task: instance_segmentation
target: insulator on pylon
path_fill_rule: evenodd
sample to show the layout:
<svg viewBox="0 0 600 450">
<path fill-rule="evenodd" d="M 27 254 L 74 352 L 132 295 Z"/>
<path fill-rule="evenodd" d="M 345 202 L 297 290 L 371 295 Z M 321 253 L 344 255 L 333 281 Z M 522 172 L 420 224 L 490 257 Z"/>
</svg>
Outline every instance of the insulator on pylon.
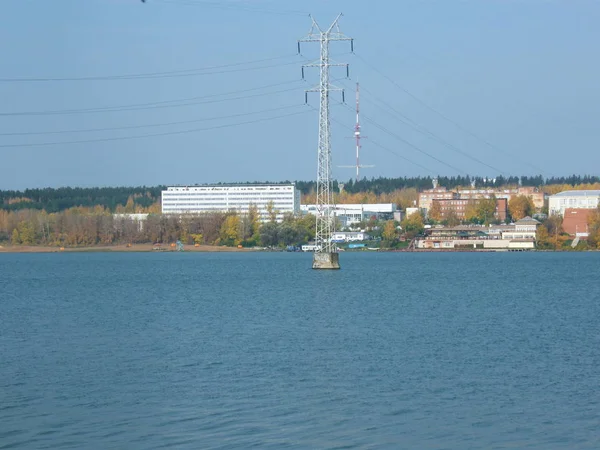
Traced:
<svg viewBox="0 0 600 450">
<path fill-rule="evenodd" d="M 297 51 L 299 55 L 301 52 L 300 43 L 298 40 L 297 47 Z"/>
<path fill-rule="evenodd" d="M 308 95 L 306 91 L 305 93 L 305 104 L 309 103 L 308 102 Z"/>
<path fill-rule="evenodd" d="M 303 65 L 301 69 L 302 73 L 302 77 L 303 81 L 305 78 L 304 71 L 304 67 Z"/>
<path fill-rule="evenodd" d="M 351 51 L 353 54 L 354 50 L 354 39 L 352 39 L 350 40 L 351 46 Z"/>
<path fill-rule="evenodd" d="M 345 103 L 345 92 L 346 91 L 342 90 L 342 102 Z"/>
<path fill-rule="evenodd" d="M 346 75 L 348 79 L 350 78 L 349 75 L 349 64 L 346 65 L 347 72 L 346 70 L 347 74 L 348 75 Z"/>
</svg>

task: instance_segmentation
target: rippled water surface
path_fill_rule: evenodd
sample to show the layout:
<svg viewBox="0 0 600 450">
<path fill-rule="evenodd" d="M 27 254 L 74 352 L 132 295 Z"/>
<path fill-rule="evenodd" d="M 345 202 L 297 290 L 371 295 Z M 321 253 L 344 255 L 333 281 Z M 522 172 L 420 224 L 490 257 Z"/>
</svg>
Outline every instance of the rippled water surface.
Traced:
<svg viewBox="0 0 600 450">
<path fill-rule="evenodd" d="M 311 254 L 201 254 L 197 253 L 141 254 L 82 253 L 78 254 L 0 254 L 0 448 L 31 449 L 277 448 L 532 449 L 600 449 L 600 289 L 598 281 L 600 254 L 509 253 L 459 254 L 341 254 L 342 271 L 311 271 Z"/>
</svg>

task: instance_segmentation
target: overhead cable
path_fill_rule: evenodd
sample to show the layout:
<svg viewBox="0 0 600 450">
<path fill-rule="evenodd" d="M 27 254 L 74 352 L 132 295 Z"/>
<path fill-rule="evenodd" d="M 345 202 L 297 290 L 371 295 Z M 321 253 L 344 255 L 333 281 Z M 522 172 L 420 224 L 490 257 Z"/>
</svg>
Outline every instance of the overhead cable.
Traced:
<svg viewBox="0 0 600 450">
<path fill-rule="evenodd" d="M 371 103 L 391 115 L 401 122 L 418 132 L 427 136 L 450 149 L 481 165 L 498 172 L 500 174 L 508 175 L 507 173 L 491 165 L 486 163 L 455 146 L 406 116 L 388 103 L 371 93 L 370 91 L 363 87 L 363 89 L 367 94 L 387 107 L 391 112 L 383 108 L 375 102 L 371 101 Z M 395 114 L 400 117 L 394 117 L 394 113 Z"/>
<path fill-rule="evenodd" d="M 29 136 L 42 135 L 65 134 L 96 132 L 114 131 L 145 128 L 153 128 L 177 125 L 213 121 L 260 114 L 303 106 L 305 106 L 301 104 L 285 106 L 244 113 L 223 116 L 181 121 L 158 123 L 138 125 L 115 127 L 69 130 L 45 131 L 0 133 L 0 136 Z"/>
<path fill-rule="evenodd" d="M 494 150 L 520 160 L 525 164 L 542 173 L 548 174 L 547 172 L 540 168 L 505 150 L 500 148 L 461 125 L 427 103 L 400 85 L 390 77 L 378 69 L 367 62 L 362 56 L 355 54 L 355 56 L 363 62 L 369 68 L 387 80 L 392 84 L 426 108 L 433 112 L 456 127 L 460 130 L 483 143 Z"/>
<path fill-rule="evenodd" d="M 276 57 L 260 59 L 259 60 L 227 64 L 223 65 L 194 69 L 187 69 L 175 71 L 143 73 L 120 75 L 107 75 L 95 76 L 73 77 L 22 77 L 0 78 L 0 82 L 57 82 L 96 81 L 134 80 L 143 79 L 168 78 L 200 76 L 241 72 L 294 65 L 298 64 L 297 61 L 277 64 L 238 68 L 227 70 L 229 68 L 286 58 L 297 57 L 297 55 L 285 55 Z M 216 69 L 225 69 L 223 70 L 214 70 Z"/>
<path fill-rule="evenodd" d="M 246 5 L 229 3 L 222 1 L 218 2 L 214 1 L 204 1 L 182 0 L 151 0 L 163 4 L 174 5 L 199 6 L 209 8 L 231 10 L 235 10 L 247 12 L 281 15 L 287 15 L 306 16 L 310 13 L 296 10 L 289 10 L 273 9 L 261 7 L 253 7 Z"/>
<path fill-rule="evenodd" d="M 185 134 L 219 129 L 257 123 L 271 120 L 275 120 L 307 113 L 309 109 L 305 110 L 272 117 L 268 117 L 230 124 L 176 131 L 138 135 L 119 137 L 114 137 L 68 141 L 34 143 L 24 144 L 6 144 L 0 145 L 0 148 L 14 148 L 35 147 L 61 145 L 66 145 L 90 143 L 103 142 L 120 141 L 140 139 L 154 137 Z"/>
<path fill-rule="evenodd" d="M 435 172 L 428 168 L 407 158 L 388 148 L 382 145 L 370 138 L 369 137 L 369 142 L 382 149 L 398 157 L 399 158 L 404 160 L 431 173 L 435 174 Z M 349 127 L 340 121 L 334 118 L 331 119 L 331 120 L 350 130 L 354 131 L 354 128 Z M 313 107 L 313 109 L 317 109 Z"/>
<path fill-rule="evenodd" d="M 218 94 L 212 94 L 204 96 L 197 96 L 184 99 L 125 105 L 94 108 L 73 109 L 65 110 L 29 111 L 23 112 L 1 112 L 0 117 L 29 116 L 62 115 L 96 113 L 115 112 L 156 109 L 217 103 L 278 94 L 296 90 L 296 88 L 285 89 L 262 93 L 203 101 L 195 101 L 198 100 L 204 100 L 216 97 L 222 97 L 239 93 L 248 92 L 289 84 L 297 83 L 299 80 L 289 82 L 279 83 L 268 86 L 247 89 Z"/>
<path fill-rule="evenodd" d="M 360 116 L 364 118 L 374 126 L 400 141 L 419 152 L 440 163 L 456 171 L 461 173 L 466 174 L 464 171 L 440 159 L 426 151 L 413 144 L 405 139 L 394 133 L 385 127 L 381 125 L 373 119 L 363 114 Z M 347 106 L 351 110 L 353 109 Z"/>
</svg>

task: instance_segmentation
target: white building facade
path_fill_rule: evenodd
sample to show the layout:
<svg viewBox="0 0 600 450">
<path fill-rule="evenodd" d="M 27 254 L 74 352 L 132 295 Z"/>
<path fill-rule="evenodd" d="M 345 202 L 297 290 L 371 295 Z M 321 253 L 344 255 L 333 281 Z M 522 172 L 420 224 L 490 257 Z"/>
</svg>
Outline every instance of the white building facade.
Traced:
<svg viewBox="0 0 600 450">
<path fill-rule="evenodd" d="M 367 233 L 363 232 L 343 232 L 339 231 L 333 233 L 331 239 L 332 242 L 340 243 L 349 242 L 359 242 L 370 239 L 370 237 Z"/>
<path fill-rule="evenodd" d="M 330 213 L 335 215 L 340 222 L 342 227 L 349 227 L 363 221 L 367 221 L 372 217 L 379 219 L 393 219 L 393 215 L 397 208 L 395 204 L 391 203 L 383 204 L 344 204 L 332 205 L 329 207 Z M 318 215 L 317 205 L 301 205 L 301 210 L 303 214 L 309 214 Z"/>
<path fill-rule="evenodd" d="M 269 209 L 270 205 L 276 214 L 276 221 L 281 222 L 285 214 L 292 214 L 296 215 L 300 213 L 300 191 L 292 184 L 279 184 L 265 185 L 220 185 L 198 186 L 168 187 L 161 195 L 162 214 L 198 214 L 212 212 L 223 212 L 234 211 L 240 214 L 247 214 L 251 205 L 256 206 L 262 223 L 270 220 Z"/>
<path fill-rule="evenodd" d="M 575 190 L 571 191 L 564 191 L 549 197 L 549 215 L 559 215 L 564 216 L 565 210 L 568 208 L 594 209 L 598 207 L 600 198 L 600 190 Z"/>
</svg>

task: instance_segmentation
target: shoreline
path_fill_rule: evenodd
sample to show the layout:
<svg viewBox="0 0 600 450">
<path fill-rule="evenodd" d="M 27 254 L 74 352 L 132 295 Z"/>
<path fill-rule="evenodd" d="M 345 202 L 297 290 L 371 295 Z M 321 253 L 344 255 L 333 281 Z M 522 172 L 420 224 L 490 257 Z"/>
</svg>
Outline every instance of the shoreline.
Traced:
<svg viewBox="0 0 600 450">
<path fill-rule="evenodd" d="M 0 246 L 0 253 L 68 253 L 91 252 L 151 252 L 156 253 L 177 252 L 176 248 L 168 246 L 161 246 L 161 250 L 155 250 L 154 244 L 134 244 L 130 246 L 124 245 L 92 246 L 76 247 L 37 246 L 17 245 Z M 191 245 L 184 247 L 184 252 L 254 252 L 263 250 L 251 248 L 241 248 L 220 246 L 208 245 L 203 245 L 196 247 Z"/>
</svg>

